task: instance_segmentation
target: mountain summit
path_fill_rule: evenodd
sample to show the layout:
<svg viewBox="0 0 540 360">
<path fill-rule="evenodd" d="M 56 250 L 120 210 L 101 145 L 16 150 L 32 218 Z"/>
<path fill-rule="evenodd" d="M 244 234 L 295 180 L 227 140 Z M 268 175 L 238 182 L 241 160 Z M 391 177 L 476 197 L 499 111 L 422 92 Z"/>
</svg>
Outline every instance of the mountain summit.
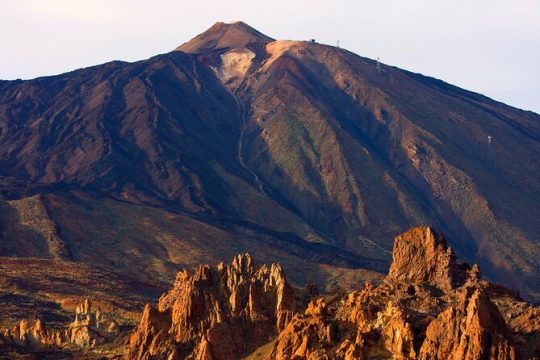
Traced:
<svg viewBox="0 0 540 360">
<path fill-rule="evenodd" d="M 286 263 L 291 283 L 301 286 L 309 279 L 325 287 L 353 287 L 367 279 L 378 280 L 390 265 L 394 235 L 414 226 L 428 224 L 448 236 L 457 256 L 480 265 L 487 277 L 519 289 L 527 298 L 540 300 L 540 115 L 522 111 L 438 80 L 372 61 L 340 48 L 303 41 L 274 40 L 240 22 L 231 24 L 219 23 L 174 51 L 134 63 L 113 62 L 64 74 L 25 81 L 1 81 L 0 91 L 0 255 L 4 257 L 30 257 L 95 266 L 140 281 L 170 281 L 181 268 L 232 258 L 237 252 L 249 252 L 263 261 Z"/>
<path fill-rule="evenodd" d="M 215 50 L 231 49 L 236 48 L 248 48 L 254 46 L 260 46 L 275 40 L 261 33 L 245 23 L 240 21 L 230 23 L 218 22 L 206 31 L 178 47 L 176 50 L 194 54 L 208 52 Z"/>
</svg>

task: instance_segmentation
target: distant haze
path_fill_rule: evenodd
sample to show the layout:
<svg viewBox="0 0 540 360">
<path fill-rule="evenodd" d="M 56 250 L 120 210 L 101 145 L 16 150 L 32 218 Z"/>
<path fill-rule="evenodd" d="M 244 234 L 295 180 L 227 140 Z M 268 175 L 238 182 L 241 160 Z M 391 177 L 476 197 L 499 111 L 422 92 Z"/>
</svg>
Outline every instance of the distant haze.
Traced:
<svg viewBox="0 0 540 360">
<path fill-rule="evenodd" d="M 269 36 L 280 39 L 302 39 L 315 38 L 318 42 L 336 45 L 338 39 L 342 47 L 366 57 L 381 58 L 381 62 L 436 77 L 469 90 L 478 92 L 513 106 L 540 113 L 540 0 L 482 0 L 466 1 L 404 0 L 400 1 L 380 0 L 289 1 L 277 0 L 270 1 L 246 0 L 239 1 L 105 0 L 0 0 L 0 28 L 2 52 L 0 59 L 0 79 L 30 78 L 60 73 L 113 60 L 135 61 L 169 51 L 210 27 L 216 21 L 242 20 Z"/>
</svg>

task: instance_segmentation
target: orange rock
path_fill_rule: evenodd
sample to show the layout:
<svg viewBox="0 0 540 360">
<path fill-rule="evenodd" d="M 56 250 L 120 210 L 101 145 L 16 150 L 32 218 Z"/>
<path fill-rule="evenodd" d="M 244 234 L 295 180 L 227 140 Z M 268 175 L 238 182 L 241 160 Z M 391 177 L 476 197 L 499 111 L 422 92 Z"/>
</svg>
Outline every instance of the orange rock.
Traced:
<svg viewBox="0 0 540 360">
<path fill-rule="evenodd" d="M 436 235 L 430 228 L 415 228 L 397 237 L 394 249 L 394 260 L 387 281 L 376 287 L 368 283 L 362 291 L 351 292 L 343 298 L 327 302 L 321 298 L 310 302 L 304 314 L 297 314 L 279 335 L 268 359 L 398 359 L 497 359 L 538 358 L 540 351 L 540 332 L 538 328 L 540 310 L 532 305 L 524 303 L 512 292 L 480 280 L 477 265 L 471 268 L 457 263 L 452 251 L 441 236 Z M 511 329 L 501 314 L 503 307 L 510 316 Z M 492 295 L 497 304 L 490 300 Z"/>
<path fill-rule="evenodd" d="M 119 333 L 119 327 L 115 320 L 97 310 L 93 311 L 90 299 L 87 298 L 77 307 L 74 321 L 66 326 L 62 327 L 48 327 L 38 319 L 34 321 L 26 320 L 22 320 L 18 325 L 4 333 L 4 341 L 10 344 L 27 347 L 37 350 L 70 347 L 75 346 L 81 348 L 92 347 L 113 341 Z"/>
<path fill-rule="evenodd" d="M 131 337 L 129 346 L 126 352 L 126 359 L 145 359 L 151 355 L 168 352 L 171 348 L 199 359 L 235 359 L 269 340 L 281 330 L 291 318 L 294 307 L 294 295 L 292 289 L 285 279 L 280 265 L 273 264 L 270 268 L 265 265 L 258 267 L 248 254 L 236 256 L 230 265 L 219 264 L 216 270 L 207 265 L 200 266 L 193 275 L 186 271 L 180 272 L 171 291 L 161 297 L 159 301 L 159 310 L 146 310 L 140 324 Z"/>
<path fill-rule="evenodd" d="M 389 281 L 419 283 L 417 282 L 432 284 L 443 289 L 448 290 L 454 288 L 463 284 L 467 277 L 468 266 L 458 264 L 452 249 L 448 247 L 443 236 L 436 234 L 430 227 L 417 227 L 411 229 L 395 238 L 393 253 L 393 261 L 386 279 Z"/>
<path fill-rule="evenodd" d="M 540 308 L 522 300 L 516 292 L 480 279 L 478 268 L 459 264 L 442 236 L 438 236 L 430 228 L 415 228 L 397 237 L 393 255 L 394 259 L 387 280 L 378 286 L 368 284 L 361 290 L 338 296 L 319 297 L 310 301 L 303 312 L 295 313 L 295 299 L 292 288 L 285 279 L 281 265 L 257 266 L 249 255 L 238 255 L 230 265 L 220 264 L 215 268 L 203 264 L 192 274 L 187 271 L 179 272 L 171 290 L 161 297 L 157 307 L 145 306 L 139 326 L 132 332 L 124 357 L 130 360 L 178 360 L 182 359 L 219 360 L 239 359 L 255 351 L 269 359 L 339 359 L 488 359 L 507 360 L 540 358 Z M 91 301 L 87 299 L 77 307 L 75 320 L 67 326 L 50 328 L 40 321 L 23 321 L 0 336 L 0 345 L 23 347 L 36 352 L 57 347 L 91 348 L 114 339 L 119 331 L 118 324 L 109 317 L 93 310 Z"/>
<path fill-rule="evenodd" d="M 479 289 L 463 288 L 459 294 L 457 302 L 444 311 L 428 326 L 425 339 L 420 350 L 420 359 L 482 359 L 486 358 L 495 359 L 517 359 L 516 351 L 504 320 L 498 310 L 491 302 L 483 290 Z"/>
</svg>

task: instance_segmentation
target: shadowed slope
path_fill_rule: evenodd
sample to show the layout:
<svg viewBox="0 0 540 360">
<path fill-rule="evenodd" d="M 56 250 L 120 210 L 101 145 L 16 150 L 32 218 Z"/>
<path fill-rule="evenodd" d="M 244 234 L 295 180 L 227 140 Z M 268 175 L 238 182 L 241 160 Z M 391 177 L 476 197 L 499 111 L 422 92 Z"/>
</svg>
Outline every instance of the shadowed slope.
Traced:
<svg viewBox="0 0 540 360">
<path fill-rule="evenodd" d="M 277 42 L 267 44 L 268 58 L 246 82 L 242 95 L 251 103 L 250 120 L 246 135 L 250 166 L 277 192 L 288 200 L 312 224 L 349 248 L 370 252 L 371 256 L 383 255 L 390 245 L 381 240 L 412 224 L 432 224 L 452 235 L 458 253 L 480 262 L 489 276 L 509 282 L 521 282 L 521 289 L 534 292 L 539 283 L 537 255 L 540 249 L 536 239 L 540 238 L 539 223 L 533 214 L 540 213 L 538 194 L 540 190 L 538 158 L 540 154 L 539 130 L 540 116 L 515 109 L 435 80 L 385 66 L 379 72 L 373 62 L 340 49 L 304 42 Z M 516 272 L 528 278 L 523 283 L 515 276 Z M 518 198 L 521 205 L 511 206 Z"/>
</svg>

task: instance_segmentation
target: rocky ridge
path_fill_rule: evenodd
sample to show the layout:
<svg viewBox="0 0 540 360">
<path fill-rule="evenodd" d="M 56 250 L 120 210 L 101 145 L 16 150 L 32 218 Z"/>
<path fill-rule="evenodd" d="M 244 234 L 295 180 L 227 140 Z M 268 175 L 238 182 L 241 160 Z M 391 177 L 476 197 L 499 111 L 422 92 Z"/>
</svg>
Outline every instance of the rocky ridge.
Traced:
<svg viewBox="0 0 540 360">
<path fill-rule="evenodd" d="M 359 359 L 382 358 L 407 359 L 533 359 L 540 355 L 540 342 L 539 309 L 522 301 L 516 293 L 480 279 L 478 267 L 459 264 L 443 237 L 426 227 L 417 227 L 406 232 L 395 239 L 392 265 L 389 274 L 380 286 L 367 284 L 363 290 L 349 293 L 345 298 L 326 300 L 322 298 L 310 303 L 304 314 L 297 314 L 280 334 L 268 358 L 277 359 Z M 527 331 L 522 328 L 525 322 L 528 326 Z M 519 318 L 518 322 L 510 320 Z"/>
<path fill-rule="evenodd" d="M 428 227 L 416 227 L 396 237 L 391 268 L 384 282 L 377 286 L 369 283 L 360 291 L 355 291 L 342 296 L 334 295 L 314 298 L 303 312 L 292 315 L 294 299 L 279 266 L 257 268 L 249 255 L 238 255 L 230 266 L 219 265 L 217 271 L 203 265 L 192 275 L 186 272 L 179 273 L 174 288 L 160 299 L 158 309 L 147 305 L 140 324 L 133 334 L 126 352 L 126 359 L 208 359 L 219 360 L 236 359 L 251 353 L 267 359 L 482 359 L 533 359 L 540 355 L 540 308 L 524 302 L 517 293 L 481 279 L 478 267 L 459 263 L 445 239 Z M 254 352 L 254 344 L 265 345 Z"/>
<path fill-rule="evenodd" d="M 200 266 L 192 275 L 187 271 L 180 272 L 171 291 L 161 296 L 157 309 L 147 304 L 138 328 L 132 333 L 125 359 L 237 359 L 272 339 L 285 325 L 292 316 L 295 307 L 293 291 L 285 279 L 280 265 L 276 264 L 257 266 L 248 254 L 236 256 L 230 265 L 219 264 L 216 269 L 206 265 Z"/>
</svg>

